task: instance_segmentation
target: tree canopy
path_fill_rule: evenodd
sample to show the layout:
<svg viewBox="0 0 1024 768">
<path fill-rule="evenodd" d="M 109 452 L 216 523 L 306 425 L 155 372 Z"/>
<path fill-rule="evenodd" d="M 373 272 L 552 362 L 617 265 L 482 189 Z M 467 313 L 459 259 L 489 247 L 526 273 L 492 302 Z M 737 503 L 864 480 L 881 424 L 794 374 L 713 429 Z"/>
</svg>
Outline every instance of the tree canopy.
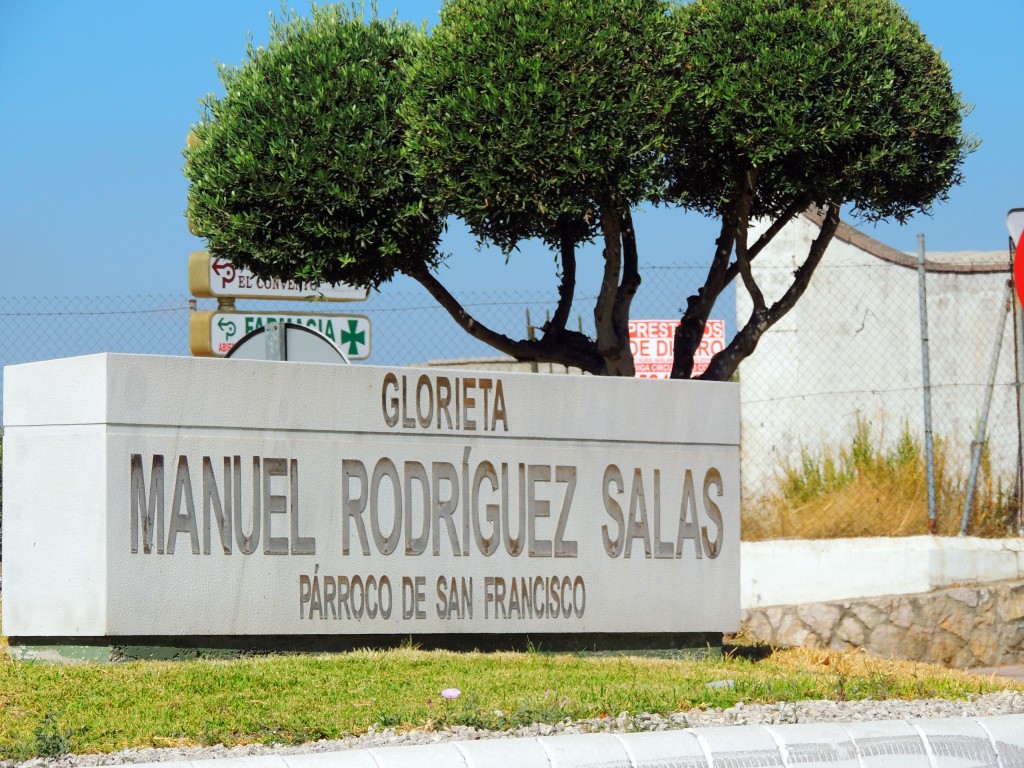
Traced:
<svg viewBox="0 0 1024 768">
<path fill-rule="evenodd" d="M 846 208 L 863 218 L 904 220 L 946 197 L 974 145 L 961 128 L 966 109 L 938 52 L 894 0 L 698 0 L 685 4 L 659 0 L 445 0 L 440 22 L 429 32 L 395 20 L 365 19 L 354 9 L 315 6 L 308 20 L 291 14 L 273 23 L 267 47 L 249 46 L 244 65 L 222 68 L 225 97 L 209 97 L 186 157 L 190 223 L 215 253 L 262 274 L 375 287 L 400 272 L 418 280 L 466 331 L 517 359 L 554 361 L 599 374 L 632 375 L 627 330 L 630 306 L 641 280 L 632 211 L 642 204 L 674 205 L 720 219 L 721 229 L 704 286 L 688 299 L 676 337 L 674 377 L 688 378 L 707 317 L 720 293 L 738 276 L 753 299 L 754 313 L 727 348 L 714 358 L 704 378 L 728 378 L 766 330 L 800 299 Z M 510 253 L 530 237 L 546 242 L 558 259 L 557 308 L 537 339 L 514 339 L 477 321 L 436 277 L 443 222 L 460 218 L 480 240 Z M 770 306 L 755 282 L 750 263 L 790 219 L 813 205 L 824 211 L 824 225 L 787 292 Z M 565 327 L 574 297 L 577 248 L 594 239 L 602 243 L 603 282 L 594 306 L 595 338 Z M 757 242 L 747 243 L 751 222 L 766 218 L 767 227 Z"/>
<path fill-rule="evenodd" d="M 893 218 L 901 222 L 946 197 L 949 189 L 962 181 L 961 166 L 975 144 L 963 133 L 962 120 L 968 108 L 952 86 L 951 71 L 904 10 L 893 0 L 701 0 L 675 8 L 678 59 L 685 93 L 672 114 L 676 141 L 667 158 L 670 196 L 683 206 L 720 219 L 723 226 L 705 287 L 691 299 L 677 334 L 675 376 L 687 376 L 686 356 L 696 349 L 714 299 L 738 274 L 753 299 L 754 314 L 728 347 L 714 359 L 705 376 L 726 379 L 761 337 L 802 295 L 839 222 L 840 210 L 847 205 L 863 219 Z M 827 211 L 822 231 L 785 295 L 768 307 L 750 271 L 750 262 L 787 221 L 812 205 Z M 747 246 L 747 230 L 753 217 L 772 221 L 760 242 Z"/>
<path fill-rule="evenodd" d="M 680 88 L 672 75 L 671 21 L 661 0 L 597 0 L 585 4 L 570 0 L 509 0 L 499 3 L 453 0 L 444 4 L 440 22 L 423 53 L 411 66 L 409 91 L 402 112 L 408 120 L 410 157 L 418 177 L 431 180 L 427 192 L 443 213 L 460 217 L 481 240 L 495 244 L 508 254 L 527 238 L 539 238 L 558 252 L 561 268 L 560 303 L 536 344 L 518 342 L 492 334 L 484 340 L 514 356 L 547 358 L 600 373 L 633 373 L 628 342 L 628 309 L 640 281 L 630 209 L 657 194 L 661 184 L 660 159 L 665 147 L 668 110 Z M 600 235 L 604 246 L 604 280 L 595 307 L 596 339 L 592 341 L 566 329 L 575 280 L 577 246 Z M 445 291 L 427 283 L 429 290 L 444 301 Z"/>
<path fill-rule="evenodd" d="M 432 210 L 405 161 L 405 127 L 397 112 L 405 94 L 404 66 L 427 42 L 424 31 L 392 19 L 367 20 L 340 6 L 314 6 L 310 18 L 289 15 L 272 22 L 269 44 L 262 48 L 249 43 L 244 65 L 219 68 L 226 95 L 205 97 L 203 118 L 193 127 L 194 139 L 186 153 L 186 174 L 190 181 L 187 216 L 193 229 L 207 239 L 211 252 L 268 277 L 301 277 L 313 283 L 342 281 L 370 288 L 413 266 L 436 266 L 442 220 Z"/>
<path fill-rule="evenodd" d="M 568 237 L 574 245 L 590 239 L 600 228 L 601 210 L 633 207 L 656 193 L 659 151 L 663 149 L 667 107 L 678 87 L 671 76 L 671 23 L 660 0 L 622 0 L 590 3 L 524 0 L 488 3 L 477 0 L 449 0 L 427 48 L 412 66 L 409 91 L 402 111 L 410 124 L 409 153 L 418 175 L 431 180 L 430 196 L 445 203 L 444 213 L 462 217 L 477 236 L 511 252 L 523 239 L 540 238 L 557 250 Z"/>
</svg>

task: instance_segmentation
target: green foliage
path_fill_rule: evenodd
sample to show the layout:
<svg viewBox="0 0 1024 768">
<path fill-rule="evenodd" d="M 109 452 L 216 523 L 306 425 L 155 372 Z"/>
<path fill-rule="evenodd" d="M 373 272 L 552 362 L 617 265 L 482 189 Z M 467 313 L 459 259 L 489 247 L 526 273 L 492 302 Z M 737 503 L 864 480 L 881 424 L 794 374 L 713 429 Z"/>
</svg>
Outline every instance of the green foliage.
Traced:
<svg viewBox="0 0 1024 768">
<path fill-rule="evenodd" d="M 903 431 L 893 448 L 886 453 L 886 468 L 891 472 L 898 472 L 908 465 L 918 465 L 921 459 L 922 451 L 920 443 L 909 431 L 909 424 L 905 423 Z"/>
<path fill-rule="evenodd" d="M 221 66 L 220 73 L 227 92 L 222 99 L 212 95 L 204 99 L 205 112 L 186 151 L 185 172 L 189 179 L 188 216 L 193 230 L 207 239 L 212 252 L 263 275 L 372 286 L 389 279 L 412 258 L 418 264 L 436 264 L 441 221 L 428 210 L 404 159 L 404 126 L 396 110 L 404 94 L 402 67 L 421 48 L 426 35 L 409 24 L 375 18 L 366 23 L 354 8 L 314 7 L 308 20 L 294 15 L 272 21 L 270 40 L 266 47 L 247 46 L 247 61 L 240 67 Z"/>
<path fill-rule="evenodd" d="M 894 218 L 902 222 L 916 212 L 925 211 L 962 180 L 961 165 L 975 144 L 960 127 L 968 107 L 952 87 L 949 67 L 895 0 L 698 0 L 675 9 L 682 80 L 686 94 L 672 114 L 678 145 L 668 161 L 675 191 L 682 203 L 711 215 L 721 215 L 744 171 L 758 172 L 752 216 L 777 216 L 800 195 L 817 205 L 852 203 L 856 212 L 870 219 Z"/>
<path fill-rule="evenodd" d="M 59 713 L 49 710 L 43 717 L 41 721 L 34 731 L 34 753 L 44 757 L 57 758 L 72 752 L 72 738 L 74 734 L 72 730 L 61 728 L 59 722 Z"/>
<path fill-rule="evenodd" d="M 448 0 L 426 50 L 411 66 L 409 95 L 401 111 L 410 124 L 409 156 L 420 178 L 430 180 L 430 192 L 443 212 L 460 216 L 478 236 L 510 251 L 523 239 L 537 237 L 558 248 L 567 227 L 575 244 L 594 236 L 604 207 L 628 208 L 650 197 L 658 188 L 658 159 L 666 140 L 666 115 L 680 88 L 672 75 L 671 23 L 662 0 L 512 0 L 496 3 L 473 0 Z"/>
<path fill-rule="evenodd" d="M 801 459 L 797 467 L 785 466 L 780 483 L 781 496 L 792 504 L 802 504 L 848 487 L 858 478 L 872 476 L 882 479 L 900 474 L 908 464 L 917 462 L 922 452 L 917 439 L 909 432 L 909 424 L 905 424 L 895 444 L 889 449 L 876 448 L 872 441 L 871 426 L 867 420 L 858 418 L 848 447 L 840 449 L 837 457 L 826 449 L 818 459 L 804 448 L 801 452 Z"/>
<path fill-rule="evenodd" d="M 225 97 L 208 96 L 185 153 L 190 224 L 215 253 L 264 276 L 376 286 L 400 272 L 415 277 L 467 333 L 520 360 L 557 362 L 597 374 L 633 374 L 627 331 L 630 306 L 641 281 L 631 210 L 642 203 L 672 203 L 722 219 L 722 231 L 705 284 L 687 300 L 677 337 L 674 376 L 687 376 L 715 300 L 739 274 L 755 302 L 751 320 L 712 361 L 703 378 L 728 379 L 764 333 L 800 299 L 839 222 L 838 212 L 848 205 L 863 218 L 904 220 L 946 198 L 975 142 L 961 130 L 968 107 L 953 89 L 948 67 L 895 0 L 544 0 L 445 0 L 439 24 L 430 33 L 394 19 L 364 18 L 360 7 L 314 6 L 308 19 L 292 14 L 273 20 L 267 47 L 249 46 L 242 66 L 221 68 Z M 539 338 L 513 339 L 477 321 L 437 279 L 441 227 L 449 217 L 461 218 L 479 238 L 511 253 L 525 239 L 539 238 L 559 253 L 558 306 Z M 827 209 L 826 223 L 781 299 L 768 306 L 749 268 L 751 260 L 779 230 L 774 226 L 748 250 L 746 230 L 753 216 L 784 220 L 815 204 Z M 575 289 L 576 247 L 601 235 L 605 268 L 594 306 L 596 339 L 566 328 Z"/>
</svg>

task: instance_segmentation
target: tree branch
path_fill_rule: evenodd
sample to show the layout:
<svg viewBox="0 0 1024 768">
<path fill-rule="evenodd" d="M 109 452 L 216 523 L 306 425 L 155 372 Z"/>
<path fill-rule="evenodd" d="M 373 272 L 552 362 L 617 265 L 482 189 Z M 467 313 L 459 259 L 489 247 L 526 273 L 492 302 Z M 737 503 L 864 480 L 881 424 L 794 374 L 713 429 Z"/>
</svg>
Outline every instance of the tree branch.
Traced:
<svg viewBox="0 0 1024 768">
<path fill-rule="evenodd" d="M 575 367 L 592 374 L 600 374 L 604 367 L 603 358 L 598 354 L 595 343 L 582 333 L 565 330 L 555 330 L 539 339 L 516 340 L 494 331 L 471 316 L 460 303 L 425 267 L 418 265 L 405 273 L 417 280 L 448 313 L 465 332 L 503 353 L 523 362 L 552 362 Z"/>
<path fill-rule="evenodd" d="M 745 173 L 743 188 L 739 203 L 735 238 L 736 266 L 741 274 L 744 285 L 751 297 L 755 312 L 762 312 L 765 307 L 765 300 L 762 292 L 753 277 L 750 267 L 750 260 L 747 249 L 747 242 L 749 230 L 749 220 L 757 177 L 757 169 L 751 169 Z"/>
<path fill-rule="evenodd" d="M 759 254 L 790 221 L 802 212 L 807 209 L 811 202 L 810 195 L 802 194 L 792 201 L 783 212 L 768 228 L 748 250 L 748 260 L 753 261 Z M 728 285 L 739 273 L 738 263 L 734 263 L 729 266 L 724 283 Z"/>
<path fill-rule="evenodd" d="M 805 261 L 794 273 L 794 280 L 783 296 L 769 308 L 754 311 L 744 328 L 735 336 L 730 344 L 712 358 L 708 368 L 699 378 L 707 380 L 728 380 L 742 361 L 753 352 L 764 332 L 776 323 L 794 306 L 806 290 L 813 274 L 833 238 L 840 221 L 839 205 L 831 204 L 828 209 L 820 231 L 812 243 Z"/>
<path fill-rule="evenodd" d="M 620 275 L 622 268 L 622 225 L 619 211 L 609 204 L 600 210 L 602 232 L 605 245 L 603 255 L 605 260 L 603 278 L 594 309 L 597 351 L 606 363 L 605 373 L 615 375 L 616 371 L 607 369 L 608 361 L 616 359 L 621 352 L 624 344 L 628 344 L 628 339 L 623 339 L 618 332 L 615 323 L 615 306 L 618 295 Z"/>
<path fill-rule="evenodd" d="M 522 346 L 524 342 L 518 341 L 497 332 L 477 321 L 445 287 L 426 268 L 416 266 L 407 273 L 419 282 L 448 313 L 465 332 L 504 353 L 514 357 L 528 351 Z M 530 342 L 525 342 L 526 346 L 535 346 Z"/>
<path fill-rule="evenodd" d="M 544 333 L 564 331 L 568 321 L 573 301 L 576 282 L 576 267 L 575 242 L 568 222 L 559 220 L 561 255 L 561 281 L 559 285 L 559 300 L 554 314 L 550 321 L 544 325 Z"/>
<path fill-rule="evenodd" d="M 704 285 L 687 299 L 687 307 L 674 334 L 674 344 L 673 363 L 670 377 L 674 379 L 689 379 L 692 373 L 693 357 L 703 337 L 707 319 L 724 285 L 734 244 L 737 225 L 737 193 L 723 210 L 720 234 L 716 242 L 716 251 Z"/>
<path fill-rule="evenodd" d="M 617 291 L 613 307 L 613 324 L 619 337 L 628 340 L 628 326 L 631 304 L 641 284 L 638 262 L 638 254 L 635 231 L 630 211 L 628 209 L 623 213 L 621 234 L 623 251 L 623 260 L 622 279 Z"/>
<path fill-rule="evenodd" d="M 775 303 L 768 311 L 768 318 L 769 324 L 773 324 L 792 309 L 805 291 L 814 272 L 821 260 L 837 229 L 840 222 L 840 210 L 838 205 L 834 204 L 829 207 L 819 233 L 812 243 L 806 261 L 795 271 L 793 283 L 780 300 Z"/>
</svg>

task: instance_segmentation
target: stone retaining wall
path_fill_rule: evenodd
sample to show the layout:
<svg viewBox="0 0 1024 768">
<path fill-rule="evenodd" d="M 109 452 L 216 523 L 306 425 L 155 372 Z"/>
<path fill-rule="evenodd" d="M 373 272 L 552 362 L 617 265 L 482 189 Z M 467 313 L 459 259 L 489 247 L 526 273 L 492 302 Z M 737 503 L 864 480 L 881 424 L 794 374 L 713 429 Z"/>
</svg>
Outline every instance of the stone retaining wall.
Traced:
<svg viewBox="0 0 1024 768">
<path fill-rule="evenodd" d="M 751 639 L 777 645 L 844 649 L 854 647 L 880 657 L 894 657 L 937 663 L 956 668 L 981 667 L 1022 662 L 1024 658 L 1024 581 L 1006 581 L 974 586 L 955 586 L 926 593 L 865 598 L 784 606 L 756 607 L 743 611 L 742 622 L 744 633 Z"/>
</svg>

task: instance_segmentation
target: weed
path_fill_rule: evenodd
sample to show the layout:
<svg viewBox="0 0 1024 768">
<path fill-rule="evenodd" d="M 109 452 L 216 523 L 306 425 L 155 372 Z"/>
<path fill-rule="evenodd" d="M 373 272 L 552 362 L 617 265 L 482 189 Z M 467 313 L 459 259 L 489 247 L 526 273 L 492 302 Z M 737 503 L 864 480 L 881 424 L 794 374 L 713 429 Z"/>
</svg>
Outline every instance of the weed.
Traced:
<svg viewBox="0 0 1024 768">
<path fill-rule="evenodd" d="M 507 719 L 503 718 L 502 727 L 510 727 L 528 725 L 538 722 L 553 723 L 560 722 L 568 717 L 572 718 L 571 701 L 568 696 L 560 696 L 556 691 L 549 689 L 544 692 L 543 696 L 536 696 L 522 700 Z"/>
<path fill-rule="evenodd" d="M 385 728 L 397 726 L 402 723 L 402 719 L 399 714 L 392 712 L 380 712 L 377 714 L 375 724 L 380 727 Z"/>
<path fill-rule="evenodd" d="M 59 722 L 60 713 L 52 711 L 48 711 L 34 730 L 34 748 L 37 754 L 44 757 L 59 757 L 68 754 L 72 751 L 72 739 L 74 735 L 73 729 L 61 729 Z"/>
<path fill-rule="evenodd" d="M 201 725 L 198 741 L 202 744 L 208 746 L 223 743 L 225 734 L 222 726 L 218 723 L 210 719 L 204 719 Z"/>
<path fill-rule="evenodd" d="M 745 540 L 784 538 L 831 538 L 861 536 L 897 536 L 918 535 L 928 533 L 926 464 L 921 442 L 905 423 L 898 437 L 887 445 L 883 435 L 874 433 L 868 421 L 858 417 L 847 446 L 814 454 L 804 449 L 798 462 L 780 467 L 777 490 L 761 498 L 744 500 L 742 533 Z M 982 453 L 969 533 L 980 536 L 999 537 L 1009 534 L 1015 509 L 1012 494 L 1006 490 L 1013 483 L 993 473 L 988 447 Z M 950 463 L 951 450 L 947 441 L 936 438 L 934 458 L 938 534 L 956 535 L 966 495 L 966 470 L 955 472 Z"/>
<path fill-rule="evenodd" d="M 483 730 L 491 727 L 490 721 L 484 717 L 481 704 L 478 698 L 475 694 L 470 694 L 462 699 L 460 712 L 455 715 L 453 719 L 462 725 L 477 728 Z"/>
</svg>

